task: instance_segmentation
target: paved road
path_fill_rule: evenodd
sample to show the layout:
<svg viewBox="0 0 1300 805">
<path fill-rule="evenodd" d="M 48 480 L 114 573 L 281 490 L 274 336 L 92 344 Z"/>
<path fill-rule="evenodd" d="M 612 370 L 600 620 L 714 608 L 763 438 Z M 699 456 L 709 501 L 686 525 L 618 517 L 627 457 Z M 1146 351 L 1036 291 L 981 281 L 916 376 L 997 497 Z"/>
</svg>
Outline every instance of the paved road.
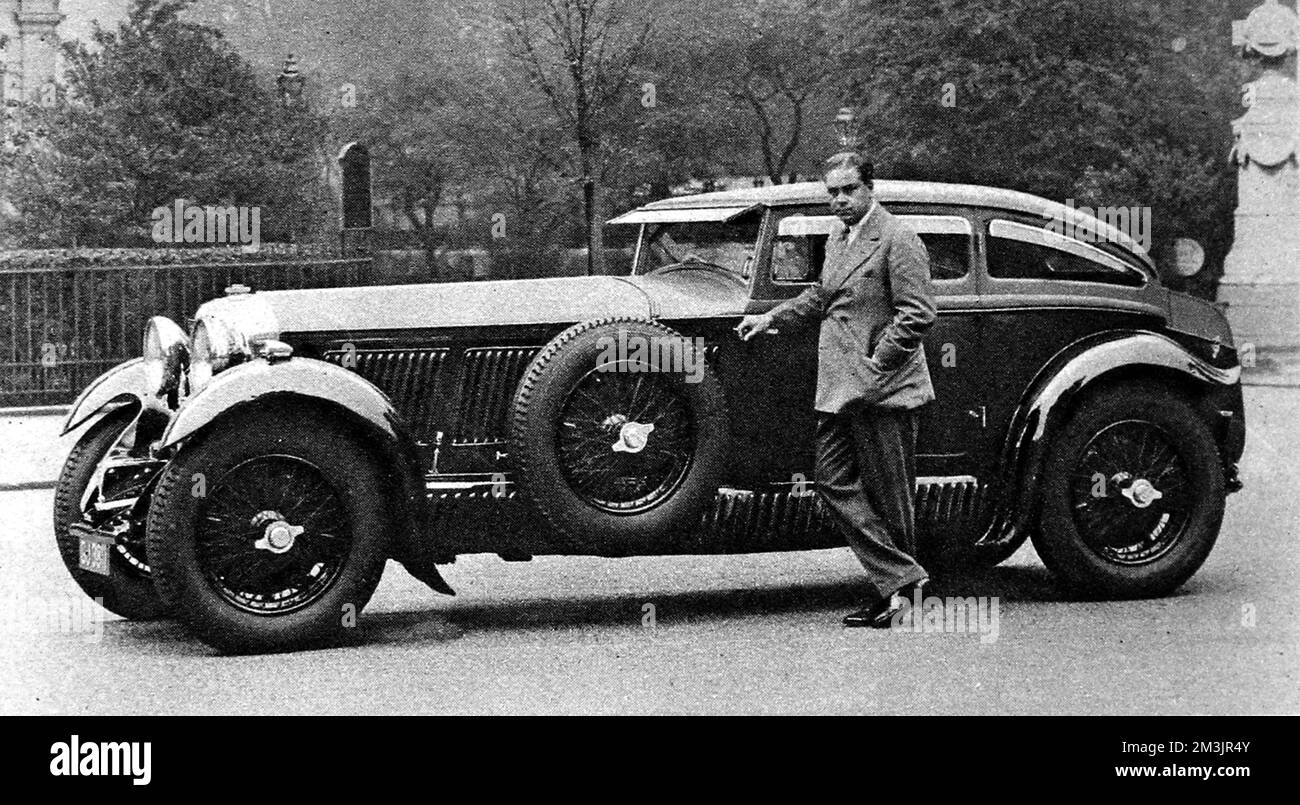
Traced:
<svg viewBox="0 0 1300 805">
<path fill-rule="evenodd" d="M 5 527 L 0 532 L 0 642 L 0 713 L 678 713 L 1292 713 L 1300 712 L 1300 492 L 1295 423 L 1300 421 L 1300 391 L 1276 388 L 1248 389 L 1249 446 L 1243 476 L 1248 488 L 1230 499 L 1223 535 L 1205 567 L 1176 596 L 1156 601 L 1111 603 L 1063 601 L 1030 547 L 989 573 L 939 580 L 937 593 L 998 597 L 997 640 L 981 640 L 978 634 L 914 634 L 841 629 L 837 620 L 856 600 L 854 561 L 847 550 L 732 557 L 626 559 L 546 558 L 514 565 L 492 557 L 465 557 L 446 571 L 460 595 L 454 600 L 435 595 L 392 564 L 350 647 L 263 657 L 219 657 L 171 623 L 90 622 L 51 545 L 48 489 L 1 493 Z"/>
<path fill-rule="evenodd" d="M 50 412 L 40 415 L 18 414 L 0 409 L 0 492 L 14 486 L 34 486 L 51 483 L 57 478 L 65 458 L 80 434 L 74 433 L 62 438 L 58 436 L 65 416 L 61 413 Z"/>
</svg>

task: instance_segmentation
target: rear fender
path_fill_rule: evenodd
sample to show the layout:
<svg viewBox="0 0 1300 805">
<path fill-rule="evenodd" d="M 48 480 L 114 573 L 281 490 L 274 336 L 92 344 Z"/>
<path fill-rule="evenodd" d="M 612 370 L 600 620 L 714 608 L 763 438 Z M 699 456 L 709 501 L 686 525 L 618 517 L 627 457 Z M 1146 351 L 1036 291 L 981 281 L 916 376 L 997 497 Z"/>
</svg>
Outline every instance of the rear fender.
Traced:
<svg viewBox="0 0 1300 805">
<path fill-rule="evenodd" d="M 1003 450 L 1001 487 L 1003 492 L 1000 510 L 987 532 L 977 543 L 982 548 L 1022 539 L 1033 525 L 1038 509 L 1041 474 L 1048 447 L 1080 396 L 1104 383 L 1106 376 L 1119 371 L 1145 367 L 1163 373 L 1173 373 L 1189 383 L 1207 391 L 1236 385 L 1240 380 L 1240 366 L 1222 370 L 1198 358 L 1175 341 L 1152 331 L 1107 332 L 1075 343 L 1054 357 L 1029 387 L 1011 423 Z"/>
</svg>

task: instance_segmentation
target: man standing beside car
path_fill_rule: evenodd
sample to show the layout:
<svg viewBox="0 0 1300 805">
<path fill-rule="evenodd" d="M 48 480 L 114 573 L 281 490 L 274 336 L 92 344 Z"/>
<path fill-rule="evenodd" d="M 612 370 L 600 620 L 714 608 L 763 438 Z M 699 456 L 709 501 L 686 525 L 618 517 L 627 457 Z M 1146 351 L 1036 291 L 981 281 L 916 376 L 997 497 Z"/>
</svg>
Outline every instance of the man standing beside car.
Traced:
<svg viewBox="0 0 1300 805">
<path fill-rule="evenodd" d="M 746 315 L 736 329 L 743 340 L 784 327 L 820 323 L 815 407 L 817 414 L 816 485 L 867 573 L 872 602 L 844 618 L 844 625 L 886 628 L 928 579 L 917 559 L 914 517 L 915 451 L 919 407 L 935 400 L 922 343 L 937 314 L 930 283 L 929 258 L 922 241 L 873 199 L 873 165 L 856 153 L 841 153 L 827 161 L 824 178 L 832 210 L 842 224 L 829 236 L 823 270 L 817 284 L 764 314 Z"/>
</svg>

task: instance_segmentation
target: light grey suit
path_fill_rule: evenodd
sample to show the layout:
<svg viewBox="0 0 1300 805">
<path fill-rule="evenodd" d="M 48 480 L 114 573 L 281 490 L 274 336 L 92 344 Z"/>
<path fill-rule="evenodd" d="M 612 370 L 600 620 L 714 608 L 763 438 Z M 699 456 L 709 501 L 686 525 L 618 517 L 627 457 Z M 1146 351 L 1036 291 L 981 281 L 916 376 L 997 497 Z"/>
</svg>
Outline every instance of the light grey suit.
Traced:
<svg viewBox="0 0 1300 805">
<path fill-rule="evenodd" d="M 931 288 L 928 252 L 919 237 L 878 204 L 862 224 L 862 230 L 853 244 L 844 244 L 845 225 L 829 237 L 825 264 L 819 283 L 770 311 L 777 327 L 794 327 L 820 320 L 818 376 L 815 409 L 835 414 L 852 402 L 893 409 L 913 409 L 935 399 L 921 341 L 937 316 Z"/>
<path fill-rule="evenodd" d="M 877 203 L 852 244 L 845 242 L 846 227 L 830 235 L 825 265 L 819 283 L 771 310 L 774 327 L 795 327 L 819 321 L 818 373 L 815 406 L 818 412 L 816 487 L 838 520 L 847 541 L 865 567 L 872 590 L 880 597 L 927 576 L 917 561 L 914 519 L 916 408 L 935 400 L 922 343 L 937 314 L 931 289 L 928 253 L 919 237 Z"/>
</svg>

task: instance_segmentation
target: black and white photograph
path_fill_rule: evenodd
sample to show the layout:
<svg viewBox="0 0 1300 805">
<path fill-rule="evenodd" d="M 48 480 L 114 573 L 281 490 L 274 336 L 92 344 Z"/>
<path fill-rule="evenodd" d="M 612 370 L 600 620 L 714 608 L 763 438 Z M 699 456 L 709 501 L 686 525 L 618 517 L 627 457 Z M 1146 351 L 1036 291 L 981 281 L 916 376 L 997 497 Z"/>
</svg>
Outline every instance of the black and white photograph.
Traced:
<svg viewBox="0 0 1300 805">
<path fill-rule="evenodd" d="M 1285 0 L 0 0 L 0 715 L 57 717 L 522 715 L 1257 716 L 1300 714 L 1300 62 L 1300 16 Z M 1118 737 L 1087 776 L 1251 777 L 1251 735 L 1187 720 L 1180 734 Z M 148 786 L 149 766 L 132 750 L 112 762 L 84 731 L 42 750 L 52 777 L 117 774 Z"/>
</svg>

